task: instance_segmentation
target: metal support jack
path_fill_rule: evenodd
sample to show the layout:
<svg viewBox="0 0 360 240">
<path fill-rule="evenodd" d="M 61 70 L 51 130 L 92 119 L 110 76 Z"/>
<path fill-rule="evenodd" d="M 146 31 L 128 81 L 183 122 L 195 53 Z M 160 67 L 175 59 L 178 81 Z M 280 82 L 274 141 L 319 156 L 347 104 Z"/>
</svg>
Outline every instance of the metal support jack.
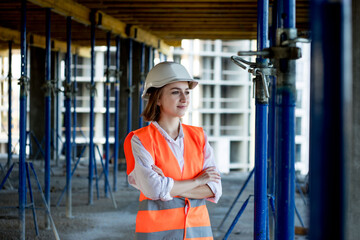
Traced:
<svg viewBox="0 0 360 240">
<path fill-rule="evenodd" d="M 111 37 L 111 32 L 107 32 L 107 46 L 106 57 L 107 61 L 106 62 L 106 84 L 105 82 L 106 90 L 106 114 L 105 123 L 106 121 L 105 130 L 105 136 L 106 140 L 105 145 L 105 166 L 104 170 L 105 172 L 105 176 L 108 176 L 109 171 L 109 167 L 110 149 L 109 139 L 110 131 L 109 133 L 110 125 L 110 97 L 111 93 L 110 72 L 110 59 L 111 61 L 110 53 L 110 49 L 111 43 L 110 45 Z M 105 197 L 109 197 L 108 194 L 108 181 L 105 181 L 104 191 L 105 193 Z"/>
<path fill-rule="evenodd" d="M 143 43 L 141 43 L 141 49 L 140 68 L 140 72 L 141 70 L 140 79 L 139 85 L 140 83 L 139 90 L 139 113 L 141 114 L 143 111 L 144 106 L 144 102 L 141 96 L 143 91 L 145 80 L 145 44 Z M 142 116 L 140 116 L 139 121 L 139 128 L 142 128 L 144 124 L 143 123 L 144 121 Z"/>
<path fill-rule="evenodd" d="M 71 25 L 72 21 L 71 17 L 67 17 L 67 44 L 66 67 L 65 69 L 66 73 L 66 83 L 64 84 L 65 92 L 65 106 L 66 110 L 65 115 L 65 127 L 66 149 L 66 184 L 67 188 L 66 195 L 66 217 L 71 218 L 72 216 L 72 195 L 71 172 L 71 153 L 72 149 L 71 136 L 71 97 L 72 93 L 71 78 Z"/>
<path fill-rule="evenodd" d="M 115 129 L 114 156 L 114 162 L 113 183 L 113 190 L 117 192 L 117 183 L 118 163 L 119 140 L 119 117 L 120 89 L 120 80 L 121 76 L 120 67 L 120 38 L 118 35 L 116 38 L 116 64 L 115 87 Z"/>
<path fill-rule="evenodd" d="M 9 52 L 8 79 L 8 125 L 8 151 L 7 168 L 9 168 L 11 164 L 12 158 L 12 41 L 9 41 L 8 43 L 9 48 Z"/>
<path fill-rule="evenodd" d="M 21 76 L 19 80 L 20 90 L 20 124 L 19 128 L 20 134 L 19 168 L 19 217 L 20 225 L 19 233 L 20 235 L 18 239 L 25 240 L 25 214 L 26 192 L 26 178 L 25 171 L 26 149 L 26 126 L 27 104 L 27 94 L 28 86 L 29 82 L 27 76 L 27 67 L 26 34 L 26 0 L 21 0 L 21 33 L 20 37 L 21 69 Z"/>
<path fill-rule="evenodd" d="M 95 49 L 94 51 L 95 45 L 95 26 L 96 22 L 95 17 L 95 12 L 92 12 L 91 15 L 91 66 L 90 99 L 90 113 L 89 136 L 89 172 L 88 176 L 89 176 L 88 182 L 89 180 L 88 189 L 88 203 L 89 205 L 93 204 L 93 186 L 94 158 L 94 144 L 93 140 L 94 136 L 94 108 L 95 86 L 94 80 L 95 72 Z"/>
</svg>

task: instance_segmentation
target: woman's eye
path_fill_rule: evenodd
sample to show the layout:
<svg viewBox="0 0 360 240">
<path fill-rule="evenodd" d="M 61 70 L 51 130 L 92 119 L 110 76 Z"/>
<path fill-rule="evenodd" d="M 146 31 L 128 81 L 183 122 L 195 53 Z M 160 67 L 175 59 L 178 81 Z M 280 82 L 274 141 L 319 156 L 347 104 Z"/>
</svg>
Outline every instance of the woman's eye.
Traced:
<svg viewBox="0 0 360 240">
<path fill-rule="evenodd" d="M 179 91 L 173 91 L 172 94 L 177 95 L 175 94 L 179 94 Z"/>
<path fill-rule="evenodd" d="M 185 91 L 185 95 L 189 95 L 191 93 L 189 91 Z"/>
</svg>

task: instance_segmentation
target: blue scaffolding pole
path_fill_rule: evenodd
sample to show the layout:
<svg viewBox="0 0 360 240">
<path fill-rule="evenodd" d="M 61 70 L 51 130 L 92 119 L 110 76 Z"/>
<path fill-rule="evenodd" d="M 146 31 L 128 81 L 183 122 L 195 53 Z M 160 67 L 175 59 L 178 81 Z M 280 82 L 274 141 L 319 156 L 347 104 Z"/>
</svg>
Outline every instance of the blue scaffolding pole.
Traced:
<svg viewBox="0 0 360 240">
<path fill-rule="evenodd" d="M 280 240 L 294 240 L 294 224 L 295 202 L 295 113 L 296 98 L 295 71 L 295 59 L 279 59 L 277 69 L 278 73 L 276 83 L 276 132 L 277 130 L 276 143 L 276 193 L 275 200 L 276 210 L 275 239 Z M 295 0 L 280 0 L 278 7 L 278 16 L 281 16 L 280 22 L 283 27 L 278 33 L 277 46 L 281 46 L 282 42 L 289 39 L 294 39 L 298 36 L 295 27 Z"/>
<path fill-rule="evenodd" d="M 89 180 L 88 189 L 88 204 L 93 204 L 93 182 L 94 162 L 94 144 L 93 140 L 94 136 L 94 107 L 95 85 L 94 81 L 95 69 L 95 49 L 94 51 L 95 45 L 95 14 L 93 11 L 91 14 L 91 71 L 90 94 L 90 114 L 89 137 L 89 177 L 88 182 Z"/>
<path fill-rule="evenodd" d="M 346 209 L 345 205 L 346 199 L 346 164 L 351 162 L 351 131 L 353 131 L 351 122 L 352 104 L 352 66 L 351 57 L 352 53 L 351 34 L 351 1 L 312 0 L 311 5 L 312 56 L 311 63 L 310 110 L 310 207 L 310 239 L 345 239 L 346 218 L 345 220 Z"/>
<path fill-rule="evenodd" d="M 51 37 L 51 9 L 47 8 L 46 11 L 46 33 L 45 66 L 45 81 L 46 85 L 45 104 L 45 171 L 45 190 L 44 188 L 45 194 L 45 199 L 48 206 L 50 206 L 50 171 L 51 149 L 51 83 L 51 79 L 50 75 L 51 71 L 51 43 L 50 45 Z M 49 228 L 50 226 L 50 221 L 46 215 L 46 227 Z"/>
<path fill-rule="evenodd" d="M 73 141 L 73 159 L 75 160 L 77 156 L 77 151 L 76 136 L 77 118 L 77 110 L 76 112 L 77 105 L 76 101 L 77 101 L 76 97 L 77 89 L 77 79 L 76 81 L 77 73 L 77 62 L 78 58 L 77 54 L 74 54 L 73 65 L 73 79 L 74 79 L 72 92 L 73 104 L 73 132 L 72 130 L 73 137 L 72 135 Z"/>
<path fill-rule="evenodd" d="M 143 43 L 141 43 L 141 50 L 140 67 L 141 74 L 140 77 L 139 100 L 139 113 L 141 114 L 143 112 L 144 102 L 141 96 L 144 87 L 145 77 L 145 44 Z M 140 116 L 139 121 L 139 128 L 142 128 L 143 126 L 143 118 L 144 117 Z"/>
<path fill-rule="evenodd" d="M 255 127 L 255 164 L 254 187 L 254 239 L 265 240 L 267 231 L 267 214 L 268 208 L 267 201 L 267 115 L 268 105 L 267 84 L 265 76 L 258 74 L 256 76 L 256 95 L 255 102 L 256 106 Z M 267 43 L 268 39 L 268 16 L 269 4 L 268 0 L 258 0 L 257 44 L 257 50 L 261 51 L 269 45 Z M 258 65 L 263 65 L 263 68 L 267 66 L 268 60 L 258 57 L 256 61 Z"/>
<path fill-rule="evenodd" d="M 270 95 L 269 102 L 268 125 L 268 155 L 267 178 L 267 191 L 269 196 L 274 197 L 275 193 L 275 186 L 276 172 L 275 168 L 276 150 L 276 104 L 276 76 L 269 76 L 269 89 Z M 269 30 L 269 39 L 270 47 L 274 47 L 276 39 L 276 30 L 278 26 L 277 15 L 277 1 L 275 0 L 272 6 L 272 25 Z M 271 217 L 272 212 L 271 208 L 268 208 L 268 217 L 269 225 L 268 223 L 269 235 L 269 239 L 274 239 L 274 235 L 275 225 L 274 218 Z"/>
<path fill-rule="evenodd" d="M 71 169 L 71 154 L 72 150 L 71 135 L 71 91 L 72 93 L 71 84 L 71 27 L 72 19 L 69 15 L 67 18 L 67 46 L 66 63 L 65 74 L 66 72 L 65 95 L 65 106 L 66 110 L 65 115 L 65 127 L 66 149 L 66 217 L 72 217 L 72 202 Z"/>
<path fill-rule="evenodd" d="M 132 129 L 132 93 L 133 89 L 132 82 L 132 76 L 133 58 L 133 40 L 131 39 L 129 39 L 129 50 L 128 69 L 128 90 L 129 88 L 128 97 L 128 107 L 127 112 L 128 110 L 127 119 L 127 133 L 130 133 Z"/>
<path fill-rule="evenodd" d="M 107 45 L 106 60 L 107 58 L 106 67 L 106 116 L 105 135 L 106 139 L 105 148 L 105 160 L 104 173 L 107 177 L 108 176 L 109 170 L 109 162 L 110 152 L 109 139 L 110 131 L 109 133 L 110 125 L 110 94 L 111 89 L 110 76 L 110 49 L 111 43 L 110 45 L 111 37 L 111 32 L 107 32 Z M 105 197 L 109 197 L 108 190 L 108 183 L 109 182 L 105 181 L 104 191 L 105 193 Z"/>
<path fill-rule="evenodd" d="M 60 121 L 60 101 L 59 90 L 55 91 L 55 112 L 54 116 L 55 120 L 54 135 L 53 137 L 55 142 L 55 158 L 56 166 L 59 166 L 60 153 L 59 148 L 59 140 L 61 141 L 60 137 L 59 139 L 60 131 L 59 123 Z M 56 72 L 55 79 L 56 89 L 60 89 L 61 85 L 61 82 L 59 78 L 59 61 L 60 63 L 59 55 L 60 57 L 59 51 L 55 52 L 55 61 L 56 61 L 54 65 L 55 67 L 54 72 Z"/>
<path fill-rule="evenodd" d="M 118 159 L 119 139 L 119 112 L 120 94 L 119 96 L 120 90 L 120 42 L 120 38 L 118 35 L 116 38 L 116 64 L 115 62 L 116 67 L 115 98 L 115 127 L 114 158 L 114 167 L 113 172 L 114 170 L 113 179 L 113 190 L 117 192 L 117 183 L 118 163 Z"/>
<path fill-rule="evenodd" d="M 27 104 L 27 87 L 28 83 L 27 74 L 27 67 L 26 34 L 26 0 L 22 0 L 21 5 L 21 31 L 20 36 L 21 44 L 20 42 L 21 60 L 21 76 L 19 81 L 20 85 L 20 124 L 19 128 L 20 132 L 20 136 L 19 167 L 19 215 L 20 239 L 25 240 L 25 216 L 26 194 L 26 171 L 25 167 L 26 155 L 26 126 Z"/>
<path fill-rule="evenodd" d="M 8 42 L 9 50 L 9 54 L 8 77 L 8 147 L 8 154 L 7 165 L 7 169 L 9 169 L 11 165 L 12 155 L 12 41 L 10 41 Z"/>
</svg>

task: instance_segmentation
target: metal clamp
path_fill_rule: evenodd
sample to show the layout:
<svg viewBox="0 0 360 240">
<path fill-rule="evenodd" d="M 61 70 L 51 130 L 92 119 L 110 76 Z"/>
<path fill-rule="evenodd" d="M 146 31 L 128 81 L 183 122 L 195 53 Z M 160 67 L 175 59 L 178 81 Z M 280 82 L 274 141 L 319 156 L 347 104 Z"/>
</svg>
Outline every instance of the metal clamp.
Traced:
<svg viewBox="0 0 360 240">
<path fill-rule="evenodd" d="M 89 89 L 90 93 L 90 96 L 93 97 L 97 95 L 97 90 L 95 84 L 88 83 L 87 85 L 86 83 L 86 88 Z"/>
<path fill-rule="evenodd" d="M 45 83 L 43 84 L 41 88 L 45 91 L 45 96 L 50 96 L 52 92 L 53 96 L 55 96 L 55 92 L 56 90 L 55 85 L 55 81 L 54 81 L 48 80 L 50 81 L 45 81 Z"/>
<path fill-rule="evenodd" d="M 64 91 L 63 89 L 64 94 L 67 98 L 71 98 L 72 97 L 73 89 L 73 83 L 71 82 L 69 83 L 65 82 L 63 83 Z"/>
<path fill-rule="evenodd" d="M 272 66 L 269 62 L 263 63 L 258 63 L 246 61 L 246 60 L 238 56 L 232 56 L 231 59 L 233 62 L 242 68 L 250 73 L 254 76 L 255 76 L 254 80 L 256 80 L 257 77 L 260 77 L 262 81 L 262 84 L 264 88 L 265 96 L 267 98 L 271 97 L 270 96 L 268 88 L 269 80 L 268 82 L 267 76 L 272 76 L 276 74 L 276 69 L 272 67 Z M 253 97 L 255 97 L 255 87 L 253 89 Z M 254 81 L 254 85 L 255 85 L 255 81 Z"/>
<path fill-rule="evenodd" d="M 130 97 L 135 90 L 135 87 L 137 86 L 133 85 L 129 87 L 126 89 L 126 93 L 127 92 Z"/>
<path fill-rule="evenodd" d="M 22 75 L 18 80 L 18 85 L 20 85 L 20 96 L 27 96 L 27 92 L 29 91 L 30 87 L 29 78 L 26 76 Z"/>
<path fill-rule="evenodd" d="M 120 70 L 118 70 L 116 69 L 114 74 L 117 80 L 120 81 L 120 79 L 122 75 L 122 71 Z"/>
</svg>

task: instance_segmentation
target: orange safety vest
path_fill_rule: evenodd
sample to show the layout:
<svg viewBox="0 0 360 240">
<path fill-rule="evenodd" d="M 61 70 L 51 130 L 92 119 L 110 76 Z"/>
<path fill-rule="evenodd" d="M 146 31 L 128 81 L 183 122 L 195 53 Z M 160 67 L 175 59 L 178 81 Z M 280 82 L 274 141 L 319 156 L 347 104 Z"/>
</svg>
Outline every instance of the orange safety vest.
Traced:
<svg viewBox="0 0 360 240">
<path fill-rule="evenodd" d="M 178 240 L 182 239 L 201 240 L 211 240 L 213 239 L 210 221 L 205 202 L 205 199 L 191 199 L 179 197 L 174 197 L 171 201 L 151 200 L 141 193 L 139 200 L 139 208 L 136 220 L 136 224 L 135 239 L 142 240 L 154 240 L 167 239 Z M 135 135 L 139 138 L 142 144 L 151 155 L 153 157 L 155 165 L 162 169 L 165 176 L 173 178 L 175 180 L 184 180 L 191 179 L 197 176 L 203 169 L 204 158 L 203 151 L 205 144 L 205 140 L 202 128 L 190 126 L 182 124 L 184 135 L 184 166 L 182 172 L 177 160 L 165 139 L 154 124 L 148 126 L 132 132 L 126 138 L 124 144 L 125 155 L 127 163 L 127 174 L 131 173 L 135 166 L 135 162 L 131 146 L 131 138 Z"/>
</svg>

